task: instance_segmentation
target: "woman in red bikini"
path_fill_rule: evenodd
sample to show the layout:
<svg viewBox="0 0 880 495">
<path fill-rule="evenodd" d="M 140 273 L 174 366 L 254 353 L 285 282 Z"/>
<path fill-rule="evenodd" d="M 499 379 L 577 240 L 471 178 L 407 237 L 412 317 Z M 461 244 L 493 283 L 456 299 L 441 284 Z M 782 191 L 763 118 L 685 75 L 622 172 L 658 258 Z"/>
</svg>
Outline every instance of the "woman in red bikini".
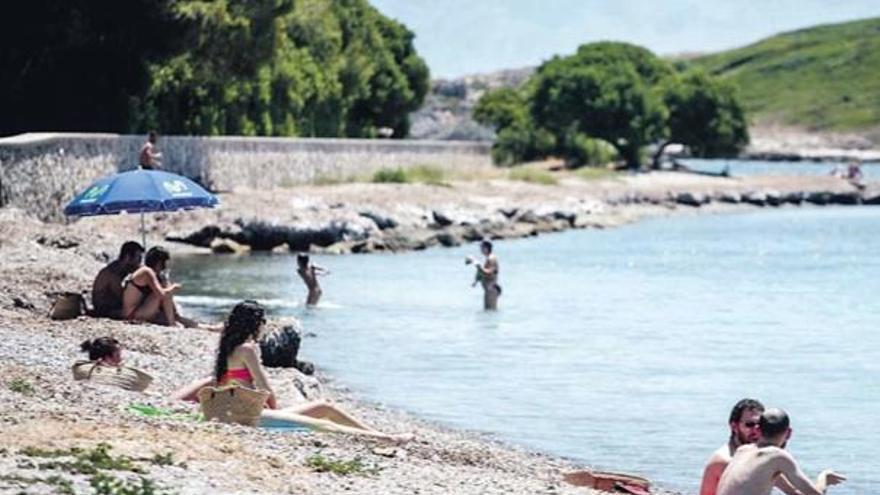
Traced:
<svg viewBox="0 0 880 495">
<path fill-rule="evenodd" d="M 266 321 L 264 308 L 255 301 L 248 300 L 237 304 L 232 310 L 225 323 L 221 334 L 213 376 L 199 380 L 175 393 L 173 397 L 178 400 L 197 401 L 198 391 L 203 387 L 215 385 L 222 386 L 235 385 L 269 392 L 266 407 L 271 410 L 278 410 L 278 413 L 266 412 L 264 416 L 291 421 L 322 430 L 364 435 L 398 441 L 405 441 L 411 439 L 412 435 L 393 435 L 380 432 L 364 424 L 341 409 L 325 400 L 314 401 L 279 410 L 276 396 L 267 378 L 261 363 L 259 346 L 257 342 L 261 328 Z"/>
</svg>

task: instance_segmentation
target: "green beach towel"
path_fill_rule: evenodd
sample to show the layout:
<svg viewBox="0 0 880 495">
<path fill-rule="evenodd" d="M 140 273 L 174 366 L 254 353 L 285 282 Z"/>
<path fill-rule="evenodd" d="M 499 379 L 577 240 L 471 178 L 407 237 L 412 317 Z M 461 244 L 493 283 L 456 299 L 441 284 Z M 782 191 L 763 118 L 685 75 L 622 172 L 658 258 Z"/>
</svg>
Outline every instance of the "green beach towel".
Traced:
<svg viewBox="0 0 880 495">
<path fill-rule="evenodd" d="M 201 413 L 180 413 L 172 410 L 139 403 L 132 403 L 125 408 L 129 413 L 146 417 L 163 418 L 185 421 L 195 421 L 193 422 L 203 421 L 204 419 Z"/>
</svg>

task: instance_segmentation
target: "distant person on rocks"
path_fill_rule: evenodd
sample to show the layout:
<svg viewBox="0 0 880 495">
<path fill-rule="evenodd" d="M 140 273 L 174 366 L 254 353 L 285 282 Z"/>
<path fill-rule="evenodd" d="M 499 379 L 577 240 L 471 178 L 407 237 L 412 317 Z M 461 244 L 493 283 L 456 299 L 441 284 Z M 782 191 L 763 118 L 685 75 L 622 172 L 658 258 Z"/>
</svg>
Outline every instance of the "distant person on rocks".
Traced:
<svg viewBox="0 0 880 495">
<path fill-rule="evenodd" d="M 322 295 L 322 290 L 317 279 L 319 275 L 326 275 L 331 272 L 322 267 L 314 264 L 310 262 L 310 257 L 305 254 L 297 254 L 297 273 L 306 285 L 308 292 L 306 304 L 309 306 L 313 306 L 317 305 Z"/>
<path fill-rule="evenodd" d="M 717 495 L 769 495 L 778 479 L 785 479 L 797 493 L 804 495 L 824 495 L 828 487 L 845 481 L 845 477 L 830 470 L 822 471 L 814 483 L 805 475 L 792 455 L 785 450 L 786 445 L 791 436 L 790 419 L 782 409 L 771 408 L 760 414 L 759 425 L 762 439 L 755 444 L 745 445 L 738 448 L 724 471 L 718 484 Z"/>
<path fill-rule="evenodd" d="M 141 264 L 145 248 L 138 243 L 130 240 L 122 245 L 118 257 L 99 271 L 93 283 L 92 292 L 92 301 L 95 316 L 119 319 L 123 319 L 123 282 L 127 276 L 136 270 Z"/>
<path fill-rule="evenodd" d="M 177 313 L 172 294 L 179 289 L 180 284 L 163 284 L 162 280 L 167 280 L 167 276 L 163 273 L 167 268 L 167 264 L 170 258 L 168 251 L 161 247 L 156 246 L 151 248 L 146 254 L 143 265 L 134 272 L 126 282 L 123 294 L 123 312 L 125 320 L 136 321 L 144 321 L 169 326 L 175 326 L 177 322 Z"/>
<path fill-rule="evenodd" d="M 861 168 L 861 164 L 859 160 L 854 160 L 848 163 L 846 174 L 846 178 L 854 185 L 859 188 L 864 187 L 862 181 L 864 177 Z"/>
<path fill-rule="evenodd" d="M 139 164 L 142 169 L 149 170 L 160 169 L 162 168 L 161 161 L 162 154 L 156 151 L 156 145 L 158 138 L 156 131 L 150 131 L 147 140 L 142 147 L 139 154 Z"/>
<path fill-rule="evenodd" d="M 484 310 L 497 310 L 498 297 L 501 295 L 501 288 L 498 282 L 499 265 L 497 258 L 493 253 L 493 245 L 491 241 L 485 240 L 480 243 L 480 249 L 485 258 L 483 265 L 476 262 L 475 257 L 469 256 L 464 260 L 467 265 L 475 264 L 477 272 L 472 286 L 480 283 L 484 291 Z"/>
</svg>

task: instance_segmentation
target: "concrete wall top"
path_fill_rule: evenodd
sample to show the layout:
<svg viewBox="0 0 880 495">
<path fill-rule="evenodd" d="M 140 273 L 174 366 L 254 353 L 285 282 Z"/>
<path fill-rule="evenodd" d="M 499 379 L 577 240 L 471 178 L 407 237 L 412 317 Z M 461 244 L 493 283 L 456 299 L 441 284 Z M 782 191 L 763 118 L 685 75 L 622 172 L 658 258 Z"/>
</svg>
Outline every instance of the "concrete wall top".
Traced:
<svg viewBox="0 0 880 495">
<path fill-rule="evenodd" d="M 490 153 L 492 143 L 483 141 L 400 140 L 384 139 L 276 137 L 224 136 L 194 136 L 160 135 L 159 140 L 160 147 L 163 139 L 186 141 L 198 141 L 212 145 L 242 145 L 248 147 L 256 145 L 283 148 L 307 149 L 312 148 L 330 152 L 335 148 L 351 151 L 353 149 L 376 150 L 381 149 L 407 151 L 418 149 L 438 151 L 481 153 Z M 107 133 L 77 133 L 33 132 L 0 138 L 0 148 L 19 148 L 31 145 L 45 145 L 60 141 L 111 141 L 121 139 L 145 139 L 145 135 L 127 135 Z"/>
</svg>

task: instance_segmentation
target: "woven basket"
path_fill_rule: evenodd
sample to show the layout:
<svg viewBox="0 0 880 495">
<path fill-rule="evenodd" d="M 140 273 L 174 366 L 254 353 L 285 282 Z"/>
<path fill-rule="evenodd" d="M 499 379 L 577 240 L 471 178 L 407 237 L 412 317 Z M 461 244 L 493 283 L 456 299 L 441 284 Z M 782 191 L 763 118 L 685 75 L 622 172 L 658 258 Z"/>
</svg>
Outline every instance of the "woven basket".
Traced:
<svg viewBox="0 0 880 495">
<path fill-rule="evenodd" d="M 73 375 L 75 380 L 80 381 L 84 380 L 100 384 L 113 386 L 131 391 L 142 392 L 150 385 L 153 379 L 149 374 L 134 368 L 123 366 L 113 366 L 103 365 L 95 361 L 77 361 L 72 367 Z"/>
<path fill-rule="evenodd" d="M 212 387 L 205 387 L 199 390 L 198 397 L 202 412 L 206 420 L 214 420 L 224 423 L 232 423 L 250 426 L 256 426 L 269 396 L 268 392 L 254 390 L 236 385 L 218 388 Z"/>
<path fill-rule="evenodd" d="M 49 317 L 54 320 L 63 320 L 74 319 L 81 315 L 86 314 L 86 307 L 85 300 L 82 294 L 73 292 L 65 292 L 56 295 L 56 299 L 53 303 L 49 312 Z"/>
<path fill-rule="evenodd" d="M 565 474 L 563 479 L 567 482 L 575 486 L 583 486 L 599 490 L 610 492 L 619 492 L 623 486 L 631 486 L 640 488 L 646 491 L 650 488 L 650 481 L 644 478 L 632 475 L 621 473 L 605 472 L 585 470 Z"/>
</svg>

